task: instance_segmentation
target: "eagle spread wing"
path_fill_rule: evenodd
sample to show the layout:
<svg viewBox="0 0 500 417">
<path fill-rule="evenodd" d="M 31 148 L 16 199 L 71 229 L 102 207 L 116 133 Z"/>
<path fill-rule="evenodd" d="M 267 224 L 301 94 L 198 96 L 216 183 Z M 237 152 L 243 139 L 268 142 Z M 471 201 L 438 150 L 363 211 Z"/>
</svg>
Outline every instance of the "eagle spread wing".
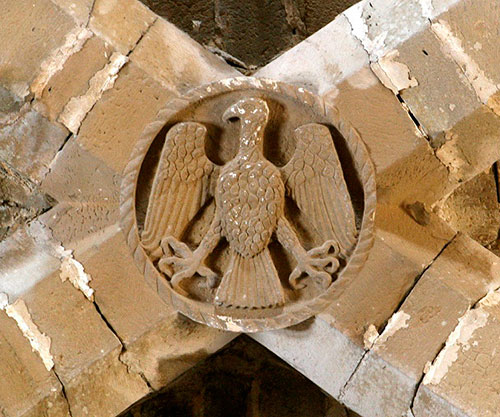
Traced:
<svg viewBox="0 0 500 417">
<path fill-rule="evenodd" d="M 161 257 L 160 243 L 163 238 L 170 236 L 180 239 L 185 229 L 206 201 L 209 194 L 210 182 L 210 176 L 214 169 L 214 165 L 207 157 L 205 153 L 205 139 L 207 135 L 207 129 L 202 125 L 195 122 L 183 122 L 175 125 L 168 131 L 154 180 L 149 200 L 144 228 L 142 235 L 142 246 L 154 257 Z"/>
<path fill-rule="evenodd" d="M 356 242 L 357 233 L 353 208 L 336 150 L 331 136 L 327 127 L 316 123 L 312 123 L 301 126 L 295 130 L 297 145 L 295 152 L 291 160 L 281 169 L 288 191 L 300 210 L 307 215 L 309 220 L 323 240 L 335 240 L 340 245 L 340 253 L 345 256 L 350 254 Z"/>
</svg>

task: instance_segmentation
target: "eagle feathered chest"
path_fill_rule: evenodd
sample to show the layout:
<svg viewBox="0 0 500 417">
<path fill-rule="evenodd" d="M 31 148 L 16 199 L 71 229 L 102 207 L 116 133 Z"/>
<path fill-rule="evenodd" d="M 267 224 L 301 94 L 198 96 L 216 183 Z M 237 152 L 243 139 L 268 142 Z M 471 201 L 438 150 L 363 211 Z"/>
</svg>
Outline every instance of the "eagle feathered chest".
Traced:
<svg viewBox="0 0 500 417">
<path fill-rule="evenodd" d="M 253 257 L 266 248 L 275 229 L 279 218 L 283 210 L 285 194 L 285 188 L 278 168 L 268 161 L 260 153 L 256 152 L 252 155 L 239 155 L 224 167 L 218 180 L 216 192 L 216 203 L 221 212 L 221 219 L 222 233 L 227 240 L 231 248 L 246 258 Z"/>
</svg>

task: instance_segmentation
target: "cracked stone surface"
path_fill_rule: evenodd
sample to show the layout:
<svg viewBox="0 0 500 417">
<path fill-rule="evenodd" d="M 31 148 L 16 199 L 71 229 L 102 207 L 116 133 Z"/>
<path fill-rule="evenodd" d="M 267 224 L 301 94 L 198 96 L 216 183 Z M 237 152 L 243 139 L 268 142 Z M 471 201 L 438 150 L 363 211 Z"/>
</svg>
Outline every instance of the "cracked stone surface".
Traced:
<svg viewBox="0 0 500 417">
<path fill-rule="evenodd" d="M 313 319 L 291 328 L 251 336 L 329 394 L 363 417 L 493 416 L 500 407 L 497 352 L 499 289 L 497 166 L 499 144 L 498 39 L 494 37 L 500 13 L 497 3 L 484 0 L 439 0 L 363 1 L 331 20 L 341 9 L 335 1 L 329 9 L 313 1 L 272 1 L 243 8 L 236 1 L 186 2 L 184 13 L 172 14 L 173 2 L 147 2 L 169 22 L 135 0 L 42 0 L 35 2 L 6 0 L 0 34 L 5 41 L 0 46 L 0 202 L 0 320 L 0 398 L 0 417 L 116 416 L 152 392 L 161 390 L 189 369 L 230 342 L 236 335 L 189 322 L 164 303 L 139 273 L 118 224 L 121 175 L 141 131 L 168 101 L 201 84 L 253 71 L 287 48 L 292 48 L 255 72 L 254 76 L 272 78 L 310 89 L 338 108 L 340 115 L 357 128 L 376 166 L 378 197 L 375 245 L 362 271 L 348 283 L 329 308 Z M 20 326 L 6 311 L 17 302 L 25 304 L 27 316 L 39 332 Z M 48 370 L 34 346 L 49 339 L 54 366 Z M 242 16 L 249 20 L 262 17 L 260 24 L 244 26 Z M 93 299 L 84 295 L 82 281 L 93 291 Z"/>
</svg>

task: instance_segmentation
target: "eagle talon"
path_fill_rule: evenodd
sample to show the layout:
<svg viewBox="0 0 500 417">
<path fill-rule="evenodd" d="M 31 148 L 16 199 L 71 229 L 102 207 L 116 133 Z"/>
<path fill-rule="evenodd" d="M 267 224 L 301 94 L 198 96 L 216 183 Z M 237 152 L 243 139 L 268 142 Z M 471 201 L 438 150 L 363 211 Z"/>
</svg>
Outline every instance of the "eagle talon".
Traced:
<svg viewBox="0 0 500 417">
<path fill-rule="evenodd" d="M 319 278 L 323 283 L 324 288 L 326 288 L 331 284 L 332 280 L 331 274 L 337 271 L 340 265 L 336 256 L 339 252 L 339 248 L 337 243 L 331 240 L 329 240 L 319 247 L 310 250 L 299 260 L 297 265 L 290 275 L 289 280 L 290 285 L 295 289 L 303 289 L 307 284 L 299 284 L 298 281 L 304 274 L 311 278 Z"/>
<path fill-rule="evenodd" d="M 210 268 L 203 264 L 204 255 L 197 250 L 193 251 L 184 243 L 179 241 L 170 235 L 162 241 L 162 247 L 166 255 L 161 258 L 159 262 L 159 268 L 163 271 L 168 268 L 174 271 L 170 281 L 175 291 L 183 295 L 187 296 L 188 294 L 180 285 L 182 281 L 193 277 L 196 273 L 207 279 L 207 285 L 210 289 L 214 286 L 217 280 L 217 276 Z"/>
</svg>

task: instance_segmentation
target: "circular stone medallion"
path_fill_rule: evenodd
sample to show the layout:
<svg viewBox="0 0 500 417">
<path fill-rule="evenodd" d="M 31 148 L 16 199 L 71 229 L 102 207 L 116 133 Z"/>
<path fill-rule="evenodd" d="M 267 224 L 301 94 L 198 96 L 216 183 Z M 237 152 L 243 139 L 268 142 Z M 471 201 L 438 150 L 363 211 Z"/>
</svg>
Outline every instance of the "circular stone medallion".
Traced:
<svg viewBox="0 0 500 417">
<path fill-rule="evenodd" d="M 221 81 L 192 90 L 182 98 L 171 101 L 145 129 L 133 152 L 124 174 L 121 197 L 121 223 L 135 260 L 146 280 L 166 302 L 191 319 L 221 329 L 240 332 L 253 332 L 287 327 L 300 322 L 320 312 L 342 291 L 346 284 L 361 268 L 372 245 L 374 212 L 376 204 L 374 170 L 365 147 L 356 131 L 345 121 L 341 120 L 336 109 L 306 90 L 270 80 L 240 77 Z"/>
</svg>

